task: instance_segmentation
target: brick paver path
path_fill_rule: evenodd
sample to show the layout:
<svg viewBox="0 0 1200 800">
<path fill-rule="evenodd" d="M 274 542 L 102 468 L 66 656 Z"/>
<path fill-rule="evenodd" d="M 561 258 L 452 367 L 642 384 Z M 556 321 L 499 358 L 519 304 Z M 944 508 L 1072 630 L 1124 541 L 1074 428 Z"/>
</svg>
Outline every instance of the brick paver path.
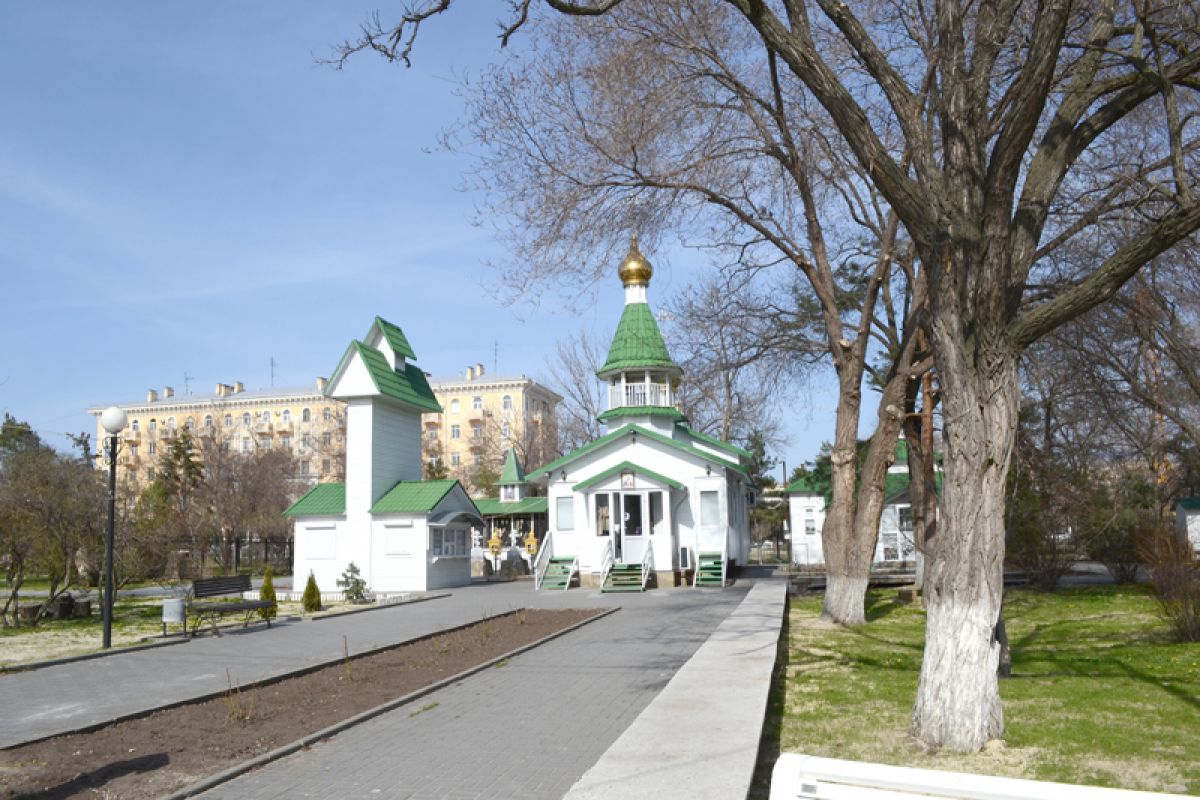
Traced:
<svg viewBox="0 0 1200 800">
<path fill-rule="evenodd" d="M 202 637 L 183 644 L 110 656 L 24 672 L 0 674 L 0 708 L 4 709 L 4 723 L 0 728 L 0 747 L 6 747 L 226 689 L 228 675 L 241 684 L 342 658 L 344 635 L 352 653 L 394 643 L 520 607 L 644 606 L 650 608 L 695 604 L 699 590 L 660 590 L 641 595 L 602 595 L 595 591 L 574 589 L 568 592 L 535 592 L 529 582 L 459 587 L 448 597 L 320 621 L 278 622 L 269 630 L 260 624 L 245 630 L 237 629 L 218 638 Z"/>
<path fill-rule="evenodd" d="M 538 593 L 539 604 L 573 606 L 589 603 L 622 605 L 621 611 L 517 657 L 504 666 L 486 670 L 293 755 L 210 790 L 201 797 L 263 800 L 274 798 L 560 798 L 607 749 L 745 596 L 745 585 L 723 590 L 660 590 L 641 595 L 600 596 L 595 592 Z"/>
</svg>

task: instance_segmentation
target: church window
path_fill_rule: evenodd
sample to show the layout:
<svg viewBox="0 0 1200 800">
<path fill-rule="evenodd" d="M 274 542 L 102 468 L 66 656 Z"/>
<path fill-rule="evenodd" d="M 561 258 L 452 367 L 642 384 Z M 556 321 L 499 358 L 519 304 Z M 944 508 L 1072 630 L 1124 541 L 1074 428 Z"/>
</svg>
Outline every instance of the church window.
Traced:
<svg viewBox="0 0 1200 800">
<path fill-rule="evenodd" d="M 700 525 L 720 525 L 719 502 L 718 491 L 700 491 Z"/>
<path fill-rule="evenodd" d="M 574 530 L 574 497 L 558 497 L 556 501 L 555 509 L 556 513 L 556 526 L 557 530 Z"/>
</svg>

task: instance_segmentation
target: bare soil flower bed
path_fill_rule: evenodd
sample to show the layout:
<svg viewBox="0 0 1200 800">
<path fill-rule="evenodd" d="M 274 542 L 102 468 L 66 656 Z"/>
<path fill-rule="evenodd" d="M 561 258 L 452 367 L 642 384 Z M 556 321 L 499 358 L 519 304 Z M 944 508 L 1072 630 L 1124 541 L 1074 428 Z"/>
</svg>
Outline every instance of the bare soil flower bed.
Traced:
<svg viewBox="0 0 1200 800">
<path fill-rule="evenodd" d="M 300 675 L 249 688 L 234 688 L 223 696 L 163 710 L 87 733 L 71 734 L 0 751 L 0 796 L 7 798 L 40 798 L 103 797 L 135 800 L 157 798 L 394 699 L 485 662 L 600 613 L 593 609 L 521 610 L 456 630 Z"/>
</svg>

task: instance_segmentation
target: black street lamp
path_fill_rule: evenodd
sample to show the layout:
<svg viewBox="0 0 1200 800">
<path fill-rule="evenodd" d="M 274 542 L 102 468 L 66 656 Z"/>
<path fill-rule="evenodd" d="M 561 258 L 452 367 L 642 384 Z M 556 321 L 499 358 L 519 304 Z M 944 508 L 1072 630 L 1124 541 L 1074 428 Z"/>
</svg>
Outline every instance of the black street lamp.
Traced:
<svg viewBox="0 0 1200 800">
<path fill-rule="evenodd" d="M 114 557 L 114 532 L 118 435 L 126 426 L 127 416 L 121 408 L 112 405 L 104 411 L 101 417 L 101 425 L 108 434 L 106 457 L 109 469 L 108 517 L 106 543 L 105 576 L 105 591 L 103 601 L 103 634 L 102 649 L 111 648 L 111 636 L 114 589 L 113 565 Z"/>
</svg>

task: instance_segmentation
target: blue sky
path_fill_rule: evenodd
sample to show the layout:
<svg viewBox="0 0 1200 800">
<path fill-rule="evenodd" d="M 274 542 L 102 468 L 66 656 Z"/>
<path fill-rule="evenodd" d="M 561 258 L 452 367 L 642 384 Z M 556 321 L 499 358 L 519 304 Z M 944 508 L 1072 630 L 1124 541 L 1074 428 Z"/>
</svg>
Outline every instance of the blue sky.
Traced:
<svg viewBox="0 0 1200 800">
<path fill-rule="evenodd" d="M 353 35 L 371 6 L 275 0 L 253 3 L 47 2 L 0 5 L 0 79 L 5 106 L 0 122 L 0 268 L 6 289 L 0 326 L 0 409 L 28 422 L 58 446 L 67 432 L 95 429 L 86 407 L 133 399 L 164 384 L 205 394 L 218 382 L 244 381 L 249 389 L 271 386 L 270 361 L 275 359 L 275 386 L 304 386 L 333 369 L 349 339 L 361 336 L 376 313 L 403 326 L 423 368 L 441 376 L 482 361 L 506 374 L 544 375 L 556 340 L 580 329 L 606 341 L 618 318 L 623 297 L 617 280 L 599 285 L 579 316 L 534 297 L 513 307 L 501 305 L 489 263 L 501 245 L 488 230 L 470 224 L 479 198 L 457 190 L 468 164 L 462 157 L 434 150 L 437 134 L 460 116 L 454 77 L 499 57 L 494 18 L 504 5 L 471 0 L 425 29 L 411 70 L 362 54 L 340 72 L 314 63 L 334 42 Z M 783 454 L 791 467 L 811 457 L 831 433 L 833 398 L 816 391 L 798 396 Z M 683 287 L 701 257 L 683 250 L 650 255 L 657 268 L 651 302 Z"/>
</svg>

